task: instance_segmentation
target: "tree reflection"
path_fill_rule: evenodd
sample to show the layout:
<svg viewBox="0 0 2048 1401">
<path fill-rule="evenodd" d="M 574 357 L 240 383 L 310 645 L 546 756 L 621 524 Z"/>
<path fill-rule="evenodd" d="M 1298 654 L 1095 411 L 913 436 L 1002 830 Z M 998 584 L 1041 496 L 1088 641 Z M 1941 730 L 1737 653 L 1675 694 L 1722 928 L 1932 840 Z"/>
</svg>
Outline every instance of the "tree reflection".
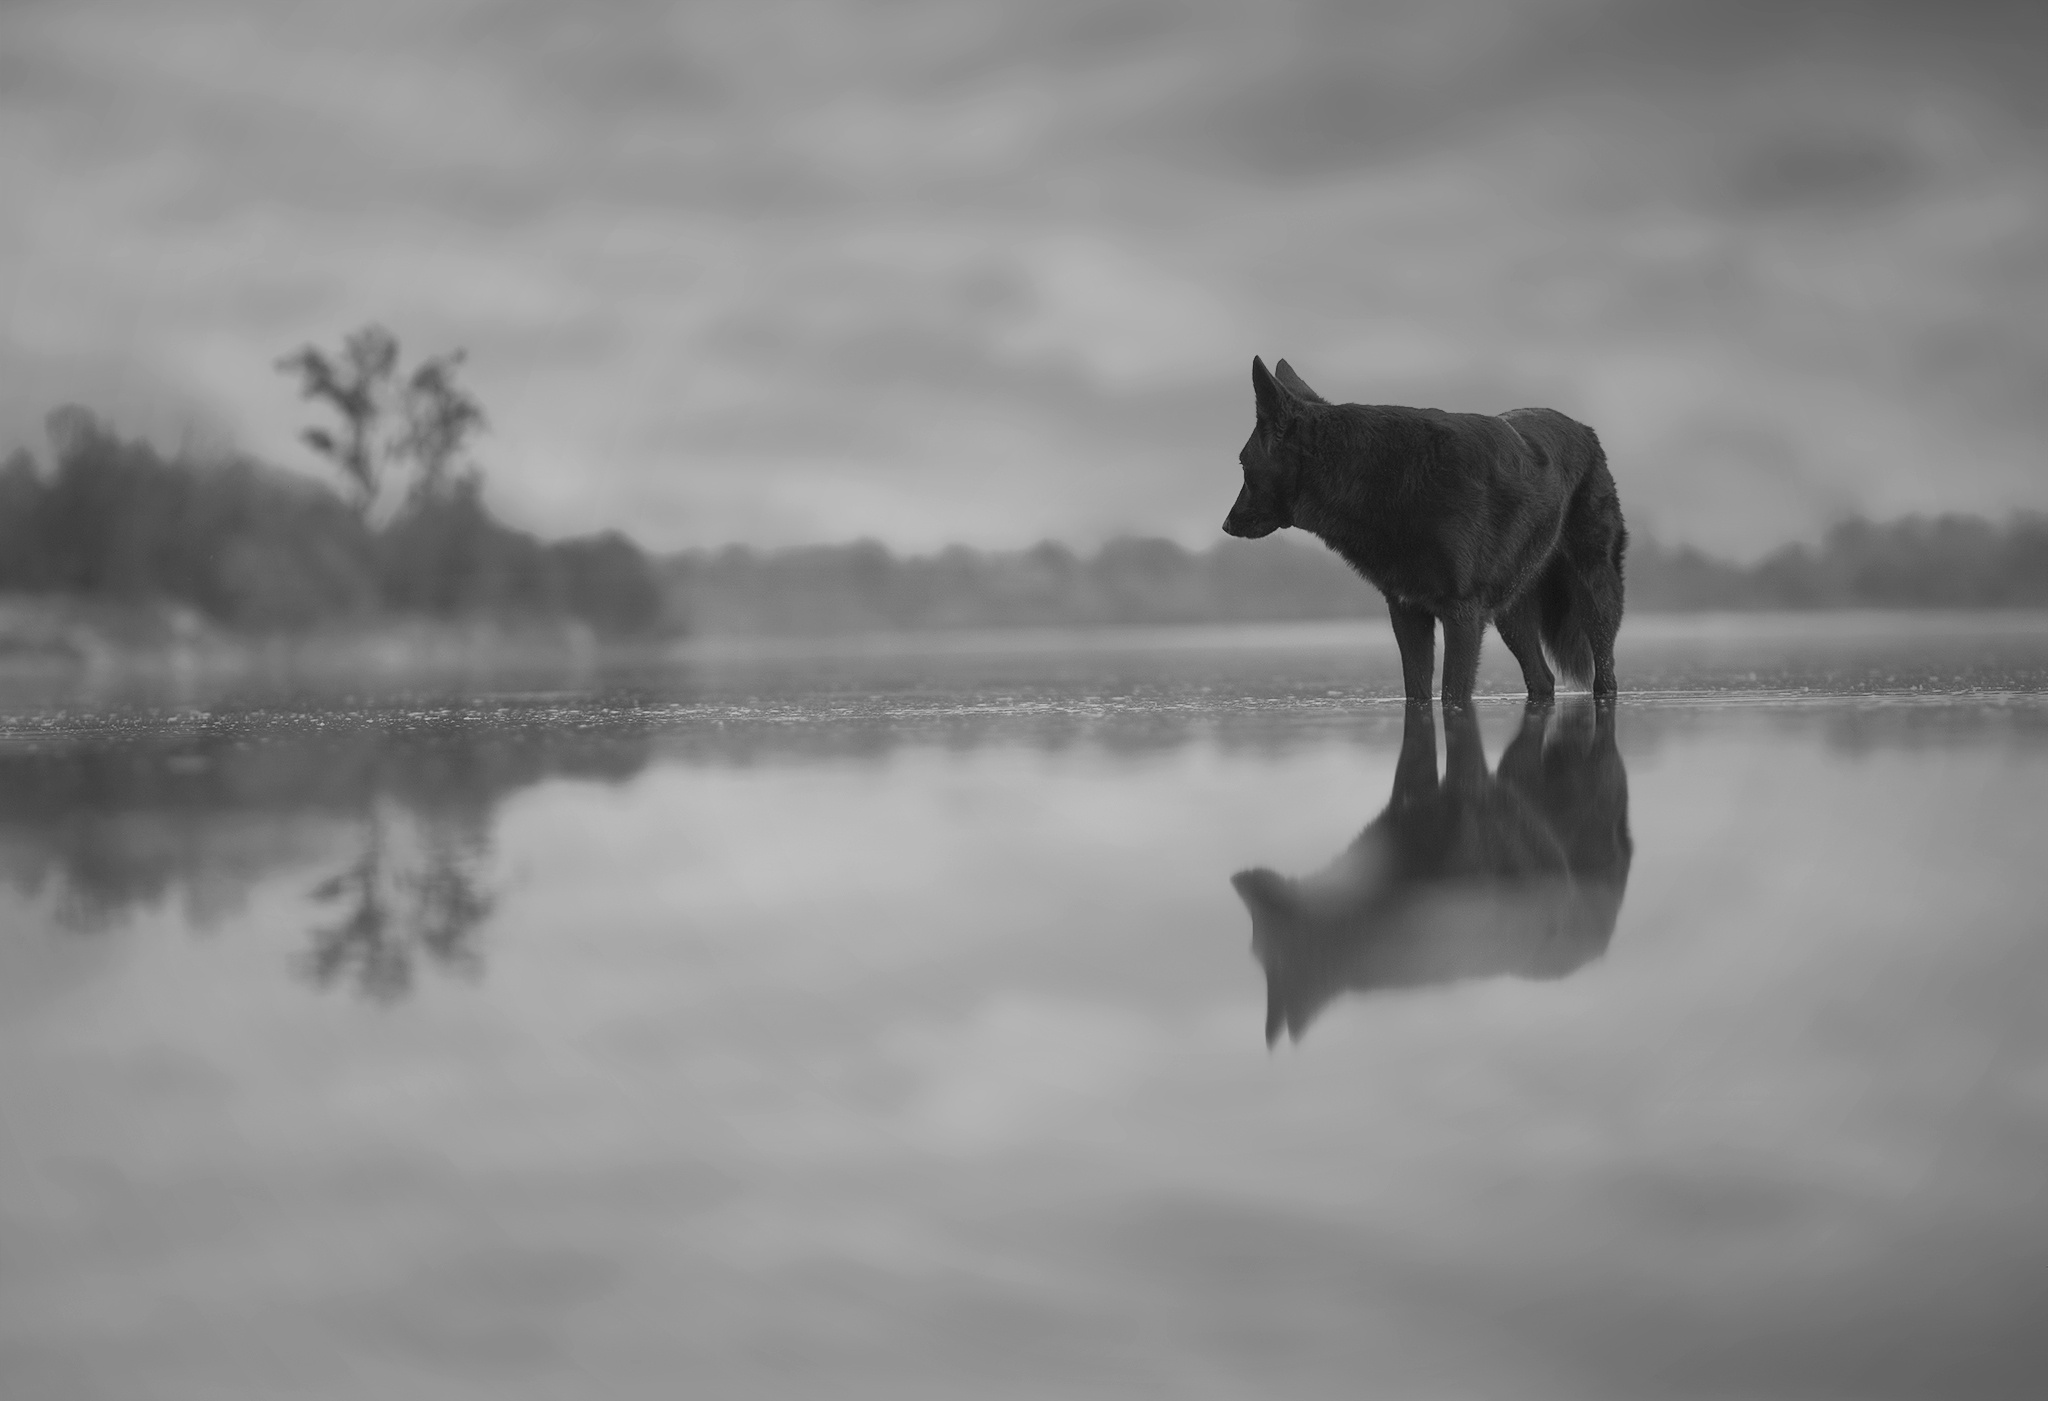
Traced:
<svg viewBox="0 0 2048 1401">
<path fill-rule="evenodd" d="M 644 735 L 466 723 L 391 731 L 366 723 L 339 733 L 156 735 L 119 742 L 96 738 L 0 752 L 0 879 L 28 898 L 43 900 L 59 927 L 89 934 L 117 927 L 137 913 L 171 906 L 196 930 L 208 930 L 243 907 L 257 884 L 298 868 L 324 872 L 305 892 L 315 911 L 298 965 L 309 981 L 388 1003 L 412 991 L 421 966 L 473 978 L 483 971 L 481 935 L 502 901 L 489 876 L 497 809 L 510 794 L 557 776 L 619 781 L 641 770 L 648 757 Z"/>
<path fill-rule="evenodd" d="M 1487 976 L 1561 977 L 1603 954 L 1611 938 L 1631 862 L 1626 773 L 1615 742 L 1613 707 L 1572 701 L 1558 709 L 1532 704 L 1494 774 L 1489 774 L 1476 720 L 1469 711 L 1445 715 L 1446 764 L 1438 779 L 1434 720 L 1428 707 L 1409 708 L 1391 797 L 1385 810 L 1325 870 L 1299 879 L 1256 868 L 1232 878 L 1253 919 L 1253 945 L 1268 982 L 1267 1040 L 1300 1035 L 1327 1004 L 1343 992 L 1425 986 Z"/>
<path fill-rule="evenodd" d="M 408 863 L 404 851 L 394 851 L 393 817 L 375 807 L 364 821 L 362 851 L 355 861 L 311 889 L 310 898 L 339 912 L 332 922 L 314 925 L 304 967 L 320 987 L 346 982 L 374 1001 L 394 1001 L 411 990 L 417 953 L 444 969 L 476 977 L 482 967 L 474 936 L 495 908 L 496 898 L 481 886 L 479 871 L 489 852 L 488 842 L 428 826 Z"/>
</svg>

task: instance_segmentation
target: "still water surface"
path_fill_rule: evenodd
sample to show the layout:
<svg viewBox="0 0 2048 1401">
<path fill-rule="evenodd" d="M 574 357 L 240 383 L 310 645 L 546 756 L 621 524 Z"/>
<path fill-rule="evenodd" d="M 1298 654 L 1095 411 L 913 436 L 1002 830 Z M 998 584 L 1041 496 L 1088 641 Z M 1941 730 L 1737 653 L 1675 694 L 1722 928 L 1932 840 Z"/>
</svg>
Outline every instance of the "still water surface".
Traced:
<svg viewBox="0 0 2048 1401">
<path fill-rule="evenodd" d="M 1630 623 L 1618 710 L 1525 714 L 1497 655 L 1476 727 L 1406 716 L 1384 627 L 987 638 L 868 650 L 729 649 L 658 669 L 485 688 L 461 679 L 310 701 L 287 686 L 12 696 L 0 732 L 0 1397 L 743 1396 L 2038 1397 L 2048 1374 L 2048 621 L 1851 617 Z"/>
</svg>

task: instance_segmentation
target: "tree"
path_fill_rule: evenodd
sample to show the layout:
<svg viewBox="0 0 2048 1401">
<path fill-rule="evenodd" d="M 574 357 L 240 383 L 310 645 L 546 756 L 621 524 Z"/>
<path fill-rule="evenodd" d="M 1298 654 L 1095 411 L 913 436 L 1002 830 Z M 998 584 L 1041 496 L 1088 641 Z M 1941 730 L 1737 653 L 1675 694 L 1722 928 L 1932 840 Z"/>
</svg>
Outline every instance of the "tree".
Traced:
<svg viewBox="0 0 2048 1401">
<path fill-rule="evenodd" d="M 412 463 L 417 474 L 409 492 L 413 499 L 436 499 L 446 495 L 460 480 L 477 478 L 477 468 L 460 466 L 465 444 L 472 435 L 487 426 L 479 403 L 455 382 L 455 374 L 467 355 L 459 349 L 425 361 L 408 379 L 400 397 L 404 428 L 398 444 L 400 456 Z"/>
<path fill-rule="evenodd" d="M 301 440 L 340 470 L 359 514 L 367 518 L 379 504 L 391 476 L 409 470 L 412 478 L 404 496 L 408 505 L 445 497 L 459 481 L 477 477 L 476 469 L 462 463 L 469 440 L 487 424 L 480 404 L 455 378 L 466 354 L 460 349 L 427 359 L 407 375 L 400 372 L 401 344 L 391 332 L 372 323 L 347 337 L 338 356 L 308 345 L 276 362 L 278 370 L 299 378 L 301 397 L 326 405 L 340 418 L 339 428 L 309 427 Z"/>
</svg>

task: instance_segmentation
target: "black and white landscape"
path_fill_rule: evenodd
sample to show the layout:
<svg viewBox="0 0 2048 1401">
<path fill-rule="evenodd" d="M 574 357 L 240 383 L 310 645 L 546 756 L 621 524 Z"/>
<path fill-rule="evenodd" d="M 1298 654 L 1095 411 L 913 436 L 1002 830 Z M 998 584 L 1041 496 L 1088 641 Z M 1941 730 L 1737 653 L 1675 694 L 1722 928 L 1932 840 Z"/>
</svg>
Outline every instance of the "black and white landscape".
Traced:
<svg viewBox="0 0 2048 1401">
<path fill-rule="evenodd" d="M 1079 1396 L 2016 1401 L 2043 1392 L 2048 941 L 2048 12 L 2037 6 L 1583 0 L 1261 5 L 374 0 L 352 6 L 20 0 L 0 9 L 0 1397 L 26 1401 Z M 1611 701 L 1564 680 L 1549 702 L 1492 625 L 1554 576 L 1553 517 L 1589 481 L 1601 495 L 1597 554 L 1626 579 Z M 1415 644 L 1483 639 L 1473 691 L 1416 703 Z"/>
</svg>

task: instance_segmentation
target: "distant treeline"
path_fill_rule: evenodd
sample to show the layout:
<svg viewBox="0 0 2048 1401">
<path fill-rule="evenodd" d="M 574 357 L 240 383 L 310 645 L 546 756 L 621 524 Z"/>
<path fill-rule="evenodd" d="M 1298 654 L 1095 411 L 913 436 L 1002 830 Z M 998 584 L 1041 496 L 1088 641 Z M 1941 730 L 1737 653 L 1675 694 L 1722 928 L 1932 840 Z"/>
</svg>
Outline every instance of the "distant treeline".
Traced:
<svg viewBox="0 0 2048 1401">
<path fill-rule="evenodd" d="M 605 636 L 645 635 L 664 627 L 664 599 L 657 571 L 636 544 L 616 532 L 550 543 L 502 524 L 487 509 L 474 476 L 412 499 L 381 524 L 324 485 L 242 458 L 165 457 L 146 443 L 122 439 L 86 410 L 68 407 L 49 417 L 54 460 L 46 471 L 27 451 L 16 451 L 0 469 L 0 591 L 80 597 L 120 604 L 185 606 L 226 627 L 249 632 L 299 631 L 402 615 L 441 619 L 578 620 Z"/>
<path fill-rule="evenodd" d="M 1070 626 L 1311 620 L 1383 615 L 1384 604 L 1336 556 L 1314 542 L 1278 537 L 1254 542 L 1226 539 L 1198 552 L 1161 539 L 1120 539 L 1085 555 L 1050 542 L 1020 552 L 984 552 L 956 547 L 931 555 L 900 557 L 876 542 L 764 552 L 742 547 L 675 555 L 665 566 L 666 588 L 695 631 L 721 634 L 800 633 L 986 626 Z M 1834 528 L 1819 546 L 1790 545 L 1750 567 L 1638 537 L 1631 546 L 1626 574 L 1630 607 L 1650 611 L 1855 607 L 1934 608 L 2048 607 L 2048 516 L 2019 515 L 2000 526 L 1971 516 L 1911 517 L 1883 524 L 1853 519 Z"/>
<path fill-rule="evenodd" d="M 2048 608 L 2048 515 L 2020 512 L 2001 524 L 1966 515 L 1911 516 L 1884 523 L 1855 518 L 1834 526 L 1819 545 L 1789 544 L 1748 567 L 1717 560 L 1689 547 L 1664 548 L 1651 541 L 1635 541 L 1628 557 L 1627 582 L 1630 605 L 1662 610 L 1878 608 Z"/>
<path fill-rule="evenodd" d="M 384 518 L 318 482 L 241 457 L 165 456 L 144 442 L 123 439 L 82 408 L 51 414 L 49 466 L 18 450 L 0 466 L 0 592 L 143 606 L 182 605 L 233 631 L 298 632 L 402 618 L 578 621 L 608 639 L 680 634 L 793 634 L 927 628 L 1245 622 L 1380 617 L 1384 604 L 1333 553 L 1306 539 L 1224 540 L 1199 551 L 1161 539 L 1121 538 L 1085 554 L 1051 542 L 1011 553 L 954 547 L 931 555 L 899 556 L 876 542 L 764 551 L 738 546 L 653 559 L 617 531 L 548 543 L 494 518 L 475 474 L 442 474 Z M 1816 546 L 1790 545 L 1747 567 L 1637 536 L 1627 560 L 1628 602 L 1634 610 L 2048 607 L 2048 515 L 2018 514 L 2002 524 L 1960 515 L 1840 523 Z"/>
<path fill-rule="evenodd" d="M 898 557 L 875 541 L 764 552 L 744 547 L 679 554 L 665 566 L 670 592 L 686 608 L 692 631 L 711 633 L 793 633 L 957 627 L 1196 623 L 1342 617 L 1361 612 L 1370 591 L 1340 562 L 1323 550 L 1277 541 L 1226 541 L 1199 554 L 1165 539 L 1120 539 L 1084 556 L 1053 542 L 1018 552 L 982 552 L 956 546 L 933 555 Z"/>
</svg>

